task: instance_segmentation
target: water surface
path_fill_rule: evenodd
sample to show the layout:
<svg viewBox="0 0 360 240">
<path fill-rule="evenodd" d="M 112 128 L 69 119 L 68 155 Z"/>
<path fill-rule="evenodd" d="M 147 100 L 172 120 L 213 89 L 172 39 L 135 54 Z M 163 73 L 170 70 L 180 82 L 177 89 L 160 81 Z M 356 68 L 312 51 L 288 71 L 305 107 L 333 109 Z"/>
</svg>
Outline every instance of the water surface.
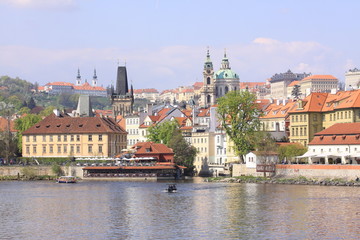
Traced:
<svg viewBox="0 0 360 240">
<path fill-rule="evenodd" d="M 191 182 L 177 182 L 178 193 L 165 193 L 166 182 L 119 182 L 85 181 L 75 184 L 58 184 L 46 181 L 28 182 L 0 182 L 0 214 L 1 218 L 0 239 L 360 239 L 360 211 L 358 204 L 360 199 L 359 188 L 347 187 L 283 185 Z"/>
</svg>

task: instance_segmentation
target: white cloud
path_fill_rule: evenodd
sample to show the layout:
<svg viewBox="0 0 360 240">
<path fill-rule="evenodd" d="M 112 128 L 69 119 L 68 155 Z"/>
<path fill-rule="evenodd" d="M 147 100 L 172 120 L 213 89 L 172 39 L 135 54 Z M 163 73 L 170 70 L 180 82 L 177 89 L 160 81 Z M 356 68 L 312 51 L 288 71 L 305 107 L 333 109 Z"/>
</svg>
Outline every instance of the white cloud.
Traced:
<svg viewBox="0 0 360 240">
<path fill-rule="evenodd" d="M 75 1 L 77 0 L 0 0 L 0 3 L 6 4 L 10 5 L 14 7 L 25 8 L 65 8 L 74 7 L 75 5 Z"/>
</svg>

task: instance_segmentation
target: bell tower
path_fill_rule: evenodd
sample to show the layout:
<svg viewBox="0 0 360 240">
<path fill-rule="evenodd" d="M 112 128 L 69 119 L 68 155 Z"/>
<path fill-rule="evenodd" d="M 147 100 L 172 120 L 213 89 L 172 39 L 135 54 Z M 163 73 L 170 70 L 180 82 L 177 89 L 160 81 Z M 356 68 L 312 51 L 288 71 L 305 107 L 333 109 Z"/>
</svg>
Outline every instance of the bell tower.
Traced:
<svg viewBox="0 0 360 240">
<path fill-rule="evenodd" d="M 205 63 L 204 61 L 203 76 L 203 86 L 201 90 L 201 106 L 206 107 L 208 107 L 214 104 L 215 104 L 215 100 L 214 73 L 213 64 L 210 58 L 209 49 L 207 49 L 207 53 Z"/>
<path fill-rule="evenodd" d="M 97 78 L 96 69 L 94 69 L 94 74 L 92 82 L 92 86 L 95 87 L 97 86 L 97 80 L 98 82 Z"/>
</svg>

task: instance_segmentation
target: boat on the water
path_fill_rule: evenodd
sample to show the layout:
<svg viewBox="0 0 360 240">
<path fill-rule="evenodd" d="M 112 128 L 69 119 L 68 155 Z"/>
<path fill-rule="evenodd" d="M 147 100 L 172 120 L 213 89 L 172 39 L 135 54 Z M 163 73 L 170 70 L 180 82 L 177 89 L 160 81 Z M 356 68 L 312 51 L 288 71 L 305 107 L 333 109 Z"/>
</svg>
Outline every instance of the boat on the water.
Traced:
<svg viewBox="0 0 360 240">
<path fill-rule="evenodd" d="M 177 189 L 176 184 L 168 184 L 168 186 L 165 190 L 166 192 L 173 193 L 177 192 Z"/>
<path fill-rule="evenodd" d="M 76 183 L 76 177 L 74 176 L 61 176 L 57 179 L 57 183 Z"/>
</svg>

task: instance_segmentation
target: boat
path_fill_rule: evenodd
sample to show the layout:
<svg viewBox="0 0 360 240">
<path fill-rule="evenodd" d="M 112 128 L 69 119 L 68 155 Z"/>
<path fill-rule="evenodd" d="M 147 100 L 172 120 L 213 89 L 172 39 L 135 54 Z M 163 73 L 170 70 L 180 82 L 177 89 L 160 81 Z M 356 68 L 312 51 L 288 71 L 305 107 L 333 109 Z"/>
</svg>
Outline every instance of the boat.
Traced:
<svg viewBox="0 0 360 240">
<path fill-rule="evenodd" d="M 176 184 L 168 184 L 168 186 L 165 190 L 166 192 L 173 193 L 177 192 Z"/>
<path fill-rule="evenodd" d="M 57 179 L 57 183 L 76 183 L 76 177 L 74 176 L 61 176 Z"/>
</svg>

